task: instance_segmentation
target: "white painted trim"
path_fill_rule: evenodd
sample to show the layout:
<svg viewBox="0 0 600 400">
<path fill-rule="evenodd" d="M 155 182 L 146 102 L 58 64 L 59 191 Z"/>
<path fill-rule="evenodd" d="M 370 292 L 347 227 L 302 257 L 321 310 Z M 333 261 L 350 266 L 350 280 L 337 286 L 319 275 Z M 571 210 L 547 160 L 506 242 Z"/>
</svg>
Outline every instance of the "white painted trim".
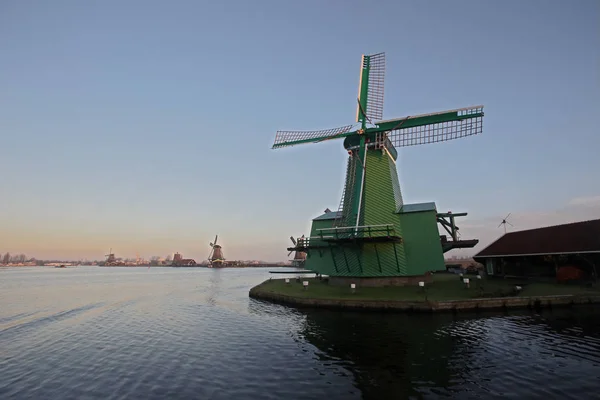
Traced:
<svg viewBox="0 0 600 400">
<path fill-rule="evenodd" d="M 381 224 L 377 225 L 371 225 L 359 226 L 351 227 L 353 226 L 339 227 L 325 228 L 317 229 L 317 231 L 328 230 L 350 229 L 359 228 L 376 227 L 380 227 L 395 226 L 392 224 Z"/>
<path fill-rule="evenodd" d="M 315 239 L 313 240 L 329 239 L 333 239 L 336 237 L 332 236 L 322 236 L 324 237 L 318 236 L 313 236 L 315 237 L 310 237 L 306 238 L 305 236 L 304 240 L 305 238 L 305 245 L 306 243 L 306 239 L 308 239 L 308 243 L 309 241 Z"/>
<path fill-rule="evenodd" d="M 395 166 L 396 164 L 396 160 L 394 160 L 391 154 L 385 146 L 383 146 L 383 149 L 387 155 L 388 155 L 390 159 L 394 164 Z"/>
<path fill-rule="evenodd" d="M 362 55 L 361 59 L 360 72 L 359 82 L 358 91 L 358 97 L 357 95 L 358 100 L 356 116 L 356 122 L 359 122 L 360 108 L 360 98 L 362 83 L 364 64 L 365 55 Z"/>
</svg>

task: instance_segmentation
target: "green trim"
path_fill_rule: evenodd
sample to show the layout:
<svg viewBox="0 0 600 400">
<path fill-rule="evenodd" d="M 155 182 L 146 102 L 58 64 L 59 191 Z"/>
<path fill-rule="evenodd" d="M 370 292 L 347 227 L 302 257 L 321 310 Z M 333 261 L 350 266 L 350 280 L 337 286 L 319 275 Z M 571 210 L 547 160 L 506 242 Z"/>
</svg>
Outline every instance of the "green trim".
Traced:
<svg viewBox="0 0 600 400">
<path fill-rule="evenodd" d="M 355 174 L 354 183 L 355 181 L 354 193 L 352 199 L 352 217 L 351 221 L 354 221 L 355 225 L 359 226 L 362 225 L 359 219 L 359 208 L 361 204 L 363 190 L 363 175 L 365 172 L 365 166 L 364 164 L 366 160 L 366 151 L 365 136 L 360 134 L 360 147 L 357 155 L 358 159 L 358 163 L 355 169 Z"/>
<path fill-rule="evenodd" d="M 332 259 L 336 273 L 339 272 L 338 269 L 337 264 L 335 260 L 335 256 L 334 253 L 333 248 L 330 243 L 329 246 L 329 248 L 331 253 Z"/>
<path fill-rule="evenodd" d="M 363 268 L 361 260 L 362 257 L 361 250 L 358 244 L 355 243 L 355 252 L 357 257 L 358 265 L 360 270 L 361 276 L 363 273 Z"/>
<path fill-rule="evenodd" d="M 367 111 L 368 89 L 369 80 L 370 62 L 370 56 L 363 56 L 361 67 L 361 73 L 359 93 L 358 103 L 359 103 L 357 116 L 357 122 L 362 122 L 362 129 L 365 129 L 366 125 L 366 115 L 363 113 Z"/>
<path fill-rule="evenodd" d="M 338 247 L 342 249 L 342 251 L 344 258 L 346 264 L 347 270 L 349 273 L 351 272 L 350 267 L 347 256 L 345 250 L 344 246 L 343 245 Z"/>
<path fill-rule="evenodd" d="M 316 143 L 321 142 L 327 140 L 332 140 L 354 135 L 358 135 L 358 131 L 349 132 L 324 138 L 318 138 L 304 139 L 295 141 L 283 142 L 273 145 L 272 148 L 273 149 L 301 144 L 308 143 Z"/>
<path fill-rule="evenodd" d="M 379 252 L 378 252 L 376 243 L 372 243 L 374 244 L 374 248 L 376 255 L 378 265 L 380 274 L 382 272 L 381 261 L 380 262 Z"/>
<path fill-rule="evenodd" d="M 397 272 L 401 273 L 400 272 L 400 267 L 398 261 L 398 256 L 397 252 L 396 245 L 395 243 L 392 243 L 394 251 L 395 259 L 397 270 Z"/>
<path fill-rule="evenodd" d="M 437 213 L 436 216 L 439 217 L 451 217 L 449 216 L 458 217 L 466 216 L 469 214 L 465 212 L 463 213 Z"/>
<path fill-rule="evenodd" d="M 306 143 L 315 143 L 323 141 L 349 137 L 353 137 L 345 143 L 346 148 L 356 143 L 357 138 L 367 136 L 372 139 L 376 133 L 384 132 L 396 129 L 402 129 L 439 123 L 464 120 L 481 117 L 485 114 L 483 112 L 463 115 L 458 115 L 458 112 L 443 113 L 411 118 L 410 116 L 380 123 L 375 127 L 365 129 L 365 134 L 361 135 L 356 131 L 349 132 L 325 138 L 309 139 L 280 143 L 272 146 L 272 149 Z M 366 118 L 363 118 L 363 125 L 365 125 Z"/>
<path fill-rule="evenodd" d="M 368 134 L 387 131 L 397 129 L 401 129 L 439 123 L 465 120 L 484 116 L 484 112 L 463 115 L 459 115 L 457 111 L 444 113 L 435 114 L 412 118 L 409 116 L 389 121 L 381 122 L 375 127 L 366 129 Z"/>
<path fill-rule="evenodd" d="M 344 147 L 348 149 L 359 145 L 359 138 L 365 136 L 371 142 L 375 141 L 377 133 L 379 133 L 421 126 L 430 125 L 447 122 L 466 120 L 483 116 L 483 113 L 478 113 L 463 115 L 459 115 L 457 111 L 418 117 L 406 117 L 380 123 L 377 127 L 367 128 L 364 135 L 360 135 L 357 131 L 349 132 L 341 135 L 338 137 L 347 137 L 344 141 Z M 396 147 L 392 146 L 393 150 Z"/>
</svg>

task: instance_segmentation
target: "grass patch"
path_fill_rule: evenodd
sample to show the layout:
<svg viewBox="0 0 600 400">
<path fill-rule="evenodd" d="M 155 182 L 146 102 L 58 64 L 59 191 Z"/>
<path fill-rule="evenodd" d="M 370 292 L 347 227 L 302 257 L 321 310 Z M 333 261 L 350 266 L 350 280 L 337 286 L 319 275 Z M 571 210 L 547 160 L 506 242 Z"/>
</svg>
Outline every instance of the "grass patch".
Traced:
<svg viewBox="0 0 600 400">
<path fill-rule="evenodd" d="M 299 282 L 294 279 L 290 279 L 290 283 L 286 284 L 284 279 L 272 279 L 262 284 L 258 290 L 262 292 L 268 292 L 295 297 L 340 300 L 371 300 L 394 301 L 409 301 L 413 302 L 461 300 L 495 297 L 522 297 L 564 295 L 600 295 L 600 290 L 596 288 L 549 283 L 531 283 L 522 286 L 523 288 L 517 295 L 514 291 L 515 281 L 496 279 L 483 279 L 479 282 L 475 276 L 469 276 L 471 283 L 469 290 L 465 287 L 458 275 L 450 274 L 435 274 L 432 283 L 426 285 L 426 290 L 416 286 L 394 287 L 357 287 L 355 293 L 351 293 L 351 289 L 347 287 L 329 285 L 326 281 L 315 278 L 301 278 Z M 303 289 L 302 281 L 309 281 L 309 286 L 307 290 Z"/>
</svg>

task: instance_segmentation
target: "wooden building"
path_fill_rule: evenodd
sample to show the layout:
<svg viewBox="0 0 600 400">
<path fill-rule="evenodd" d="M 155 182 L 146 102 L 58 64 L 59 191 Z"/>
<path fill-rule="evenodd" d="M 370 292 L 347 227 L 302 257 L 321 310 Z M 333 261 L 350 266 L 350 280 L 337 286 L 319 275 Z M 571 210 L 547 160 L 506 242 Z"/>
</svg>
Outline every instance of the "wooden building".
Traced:
<svg viewBox="0 0 600 400">
<path fill-rule="evenodd" d="M 173 266 L 192 266 L 196 265 L 196 263 L 194 259 L 184 259 L 180 253 L 175 253 L 173 258 L 172 265 Z"/>
<path fill-rule="evenodd" d="M 507 233 L 475 255 L 473 259 L 483 264 L 487 275 L 491 277 L 527 277 L 532 279 L 566 281 L 582 281 L 597 280 L 600 269 L 600 219 L 592 220 L 533 229 Z"/>
</svg>

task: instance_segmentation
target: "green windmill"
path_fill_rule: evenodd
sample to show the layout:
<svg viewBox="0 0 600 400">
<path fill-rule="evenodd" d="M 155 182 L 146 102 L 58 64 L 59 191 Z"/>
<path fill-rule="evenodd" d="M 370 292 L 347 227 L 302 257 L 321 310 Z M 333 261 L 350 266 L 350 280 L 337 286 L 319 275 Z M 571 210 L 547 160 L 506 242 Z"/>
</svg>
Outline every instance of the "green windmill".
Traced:
<svg viewBox="0 0 600 400">
<path fill-rule="evenodd" d="M 483 105 L 382 121 L 384 91 L 385 53 L 362 56 L 356 121 L 361 124 L 357 129 L 352 125 L 322 131 L 277 131 L 273 149 L 302 144 L 343 138 L 348 157 L 346 177 L 341 200 L 337 211 L 328 211 L 313 220 L 310 236 L 299 241 L 287 250 L 307 252 L 305 268 L 330 277 L 330 282 L 347 282 L 343 277 L 352 277 L 352 283 L 363 277 L 362 284 L 404 284 L 415 279 L 400 277 L 421 277 L 428 272 L 445 269 L 443 253 L 454 248 L 474 247 L 479 240 L 460 240 L 454 218 L 467 214 L 438 213 L 434 203 L 403 204 L 396 166 L 397 148 L 445 141 L 482 133 Z M 450 237 L 439 234 L 438 223 L 446 230 Z"/>
</svg>

